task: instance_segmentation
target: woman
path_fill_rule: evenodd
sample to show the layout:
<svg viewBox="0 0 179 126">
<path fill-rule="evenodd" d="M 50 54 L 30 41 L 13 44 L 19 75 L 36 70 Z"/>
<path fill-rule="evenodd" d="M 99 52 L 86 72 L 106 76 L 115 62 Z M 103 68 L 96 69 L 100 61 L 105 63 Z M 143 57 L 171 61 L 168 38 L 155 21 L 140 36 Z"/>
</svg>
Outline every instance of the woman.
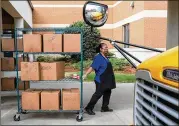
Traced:
<svg viewBox="0 0 179 126">
<path fill-rule="evenodd" d="M 96 75 L 95 76 L 95 81 L 94 79 L 96 86 L 96 90 L 87 106 L 85 108 L 86 112 L 90 115 L 95 115 L 95 113 L 93 111 L 95 105 L 99 99 L 103 96 L 103 101 L 101 109 L 101 112 L 112 112 L 113 110 L 108 107 L 110 99 L 111 94 L 111 90 L 115 88 L 116 88 L 115 78 L 114 75 L 112 66 L 108 58 L 106 57 L 108 53 L 108 48 L 106 44 L 105 43 L 101 43 L 98 47 L 97 50 L 98 54 L 94 57 L 93 63 L 92 63 L 90 68 L 87 71 L 83 77 L 84 80 L 87 76 L 89 74 L 94 70 Z"/>
</svg>

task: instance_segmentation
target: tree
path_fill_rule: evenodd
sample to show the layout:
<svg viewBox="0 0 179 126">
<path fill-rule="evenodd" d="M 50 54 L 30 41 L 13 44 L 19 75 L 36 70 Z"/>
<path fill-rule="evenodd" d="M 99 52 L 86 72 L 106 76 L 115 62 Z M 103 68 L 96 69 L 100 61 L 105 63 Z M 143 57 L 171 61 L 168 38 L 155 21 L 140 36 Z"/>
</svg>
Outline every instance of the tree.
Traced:
<svg viewBox="0 0 179 126">
<path fill-rule="evenodd" d="M 100 36 L 100 32 L 97 28 L 93 28 L 93 32 L 91 32 L 91 27 L 84 22 L 82 21 L 79 21 L 75 22 L 68 27 L 71 28 L 80 28 L 82 29 L 84 34 L 83 35 L 83 52 L 85 61 L 87 59 L 92 59 L 96 54 L 96 49 L 97 47 L 100 43 L 101 42 L 99 38 L 94 37 L 95 34 L 95 36 L 99 36 L 100 38 L 101 34 Z M 78 60 L 80 59 L 79 55 L 72 55 L 72 59 Z"/>
</svg>

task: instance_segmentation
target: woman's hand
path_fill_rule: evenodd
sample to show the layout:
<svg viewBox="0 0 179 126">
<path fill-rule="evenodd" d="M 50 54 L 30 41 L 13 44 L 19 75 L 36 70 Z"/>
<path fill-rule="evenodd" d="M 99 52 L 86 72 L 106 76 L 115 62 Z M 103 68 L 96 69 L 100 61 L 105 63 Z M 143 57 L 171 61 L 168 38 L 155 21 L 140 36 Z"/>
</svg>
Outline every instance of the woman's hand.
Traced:
<svg viewBox="0 0 179 126">
<path fill-rule="evenodd" d="M 84 77 L 82 77 L 84 81 L 87 77 L 86 73 L 85 75 L 82 76 Z"/>
<path fill-rule="evenodd" d="M 91 67 L 87 70 L 86 74 L 84 74 L 82 78 L 84 79 L 82 80 L 86 79 L 88 74 L 90 74 L 93 70 L 93 68 Z"/>
</svg>

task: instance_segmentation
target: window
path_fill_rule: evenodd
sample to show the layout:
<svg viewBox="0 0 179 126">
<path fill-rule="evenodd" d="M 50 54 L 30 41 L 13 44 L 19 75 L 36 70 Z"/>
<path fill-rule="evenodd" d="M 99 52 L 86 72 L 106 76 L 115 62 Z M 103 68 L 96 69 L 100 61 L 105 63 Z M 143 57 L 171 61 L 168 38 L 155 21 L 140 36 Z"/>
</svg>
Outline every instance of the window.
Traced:
<svg viewBox="0 0 179 126">
<path fill-rule="evenodd" d="M 123 25 L 123 29 L 124 41 L 125 43 L 129 43 L 129 24 L 125 24 L 127 25 Z M 129 45 L 124 45 L 124 48 L 129 48 Z"/>
</svg>

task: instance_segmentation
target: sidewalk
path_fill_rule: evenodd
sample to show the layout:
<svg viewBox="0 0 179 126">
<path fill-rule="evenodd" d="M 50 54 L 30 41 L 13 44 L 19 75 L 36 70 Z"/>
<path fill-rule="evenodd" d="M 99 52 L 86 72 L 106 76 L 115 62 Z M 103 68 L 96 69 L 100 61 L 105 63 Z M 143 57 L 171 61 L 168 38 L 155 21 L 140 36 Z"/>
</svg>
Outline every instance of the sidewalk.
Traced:
<svg viewBox="0 0 179 126">
<path fill-rule="evenodd" d="M 96 113 L 96 115 L 92 116 L 86 114 L 85 112 L 84 117 L 84 118 L 82 122 L 77 122 L 76 119 L 76 114 L 70 113 L 30 113 L 25 115 L 21 115 L 21 121 L 17 122 L 13 121 L 13 117 L 17 111 L 16 98 L 17 97 L 2 97 L 1 100 L 2 104 L 1 105 L 1 124 L 4 125 L 129 125 L 133 123 L 133 108 L 134 84 L 124 83 L 126 84 L 117 84 L 117 88 L 116 89 L 112 91 L 112 95 L 110 105 L 110 107 L 114 109 L 114 112 L 110 113 L 102 113 L 100 112 L 101 102 L 101 98 L 100 100 L 96 105 L 94 110 Z M 84 86 L 84 106 L 88 103 L 94 91 L 94 87 L 95 87 L 93 83 L 85 83 Z M 48 84 L 44 85 L 44 83 L 42 87 L 50 88 L 49 87 L 53 88 L 52 85 Z M 37 85 L 37 84 L 31 84 L 31 88 L 37 88 Z M 58 84 L 53 84 L 54 87 L 58 88 Z M 68 87 L 68 84 L 63 84 L 64 87 Z M 74 87 L 79 86 L 78 84 L 74 85 Z M 41 88 L 40 84 L 38 88 Z M 59 86 L 62 87 L 62 85 Z"/>
</svg>

